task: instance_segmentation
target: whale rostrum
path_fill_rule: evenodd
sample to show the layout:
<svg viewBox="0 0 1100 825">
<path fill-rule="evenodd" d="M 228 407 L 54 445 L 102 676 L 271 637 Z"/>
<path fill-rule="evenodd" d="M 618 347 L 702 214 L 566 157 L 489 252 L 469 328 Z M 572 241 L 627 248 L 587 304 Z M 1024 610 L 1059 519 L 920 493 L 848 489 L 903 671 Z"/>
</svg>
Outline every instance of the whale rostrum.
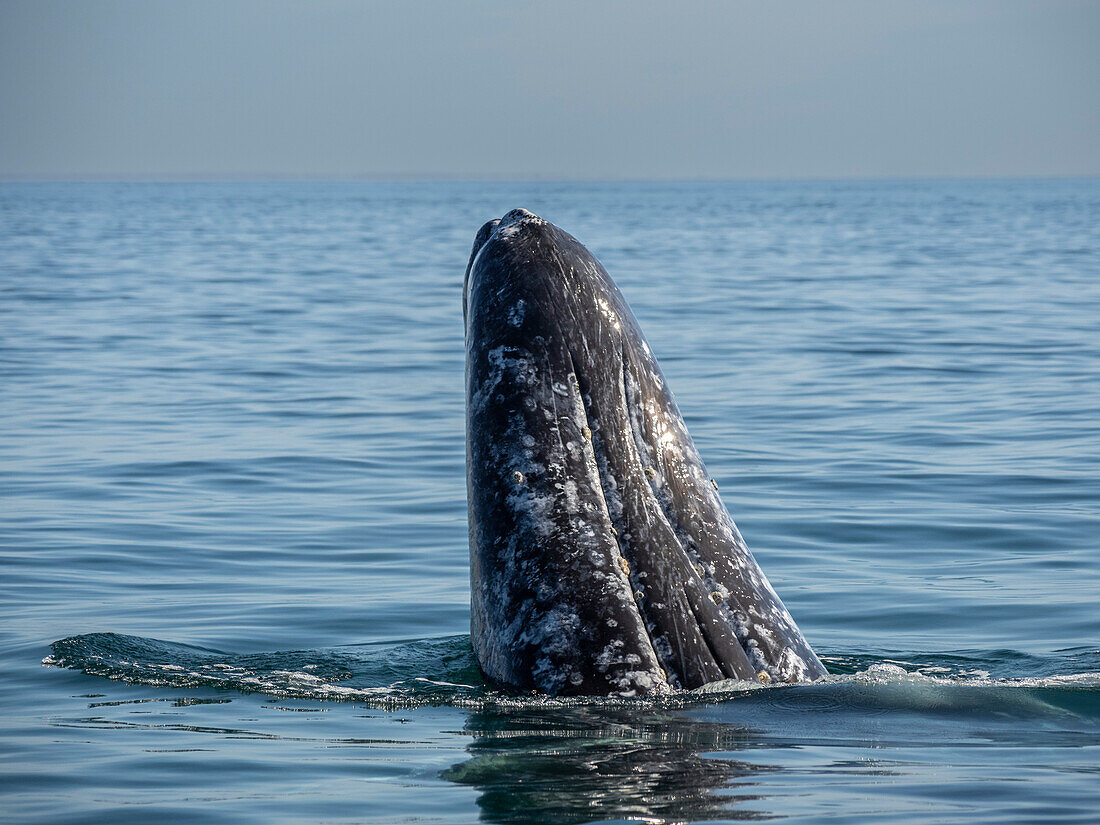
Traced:
<svg viewBox="0 0 1100 825">
<path fill-rule="evenodd" d="M 466 331 L 467 464 L 473 645 L 483 673 L 500 685 L 558 695 L 650 695 L 729 679 L 793 682 L 818 680 L 827 673 L 749 552 L 694 445 L 658 365 L 628 305 L 598 260 L 569 233 L 519 208 L 483 226 L 476 236 L 462 291 Z"/>
</svg>

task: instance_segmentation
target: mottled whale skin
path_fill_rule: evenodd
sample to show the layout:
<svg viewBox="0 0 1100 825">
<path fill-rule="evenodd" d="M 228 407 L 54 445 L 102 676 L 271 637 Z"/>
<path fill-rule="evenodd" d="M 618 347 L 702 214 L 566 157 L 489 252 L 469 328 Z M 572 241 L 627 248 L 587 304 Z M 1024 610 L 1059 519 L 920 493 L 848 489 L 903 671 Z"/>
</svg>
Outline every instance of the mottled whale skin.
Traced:
<svg viewBox="0 0 1100 825">
<path fill-rule="evenodd" d="M 650 696 L 730 678 L 801 683 L 827 674 L 746 547 L 699 456 L 656 361 L 625 300 L 597 259 L 569 233 L 519 208 L 480 228 L 465 275 L 463 304 L 466 327 L 467 461 L 473 647 L 484 674 L 501 685 L 555 695 Z"/>
</svg>

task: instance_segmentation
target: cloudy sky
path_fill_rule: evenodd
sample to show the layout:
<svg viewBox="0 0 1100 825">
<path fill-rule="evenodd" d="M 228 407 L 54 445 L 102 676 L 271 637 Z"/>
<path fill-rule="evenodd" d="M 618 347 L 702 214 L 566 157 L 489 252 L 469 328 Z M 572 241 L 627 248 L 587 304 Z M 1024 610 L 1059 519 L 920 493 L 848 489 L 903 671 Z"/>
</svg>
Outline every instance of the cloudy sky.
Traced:
<svg viewBox="0 0 1100 825">
<path fill-rule="evenodd" d="M 540 2 L 373 2 L 250 0 L 203 2 L 0 0 L 0 178 L 544 178 L 589 179 L 1100 175 L 1100 2 L 936 2 L 641 2 Z"/>
</svg>

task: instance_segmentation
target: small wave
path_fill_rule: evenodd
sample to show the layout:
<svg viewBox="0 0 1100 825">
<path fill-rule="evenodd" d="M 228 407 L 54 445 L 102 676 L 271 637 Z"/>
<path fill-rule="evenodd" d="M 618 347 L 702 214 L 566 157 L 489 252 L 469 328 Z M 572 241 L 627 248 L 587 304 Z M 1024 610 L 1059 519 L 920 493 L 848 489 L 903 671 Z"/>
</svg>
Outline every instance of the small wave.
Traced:
<svg viewBox="0 0 1100 825">
<path fill-rule="evenodd" d="M 159 687 L 189 688 L 204 687 L 288 698 L 354 701 L 380 707 L 454 703 L 465 696 L 478 696 L 486 691 L 466 636 L 315 651 L 289 651 L 248 654 L 235 654 L 213 649 L 113 633 L 98 633 L 71 637 L 53 643 L 43 665 L 77 669 L 89 674 L 127 683 Z"/>
<path fill-rule="evenodd" d="M 504 692 L 488 684 L 481 675 L 467 636 L 360 645 L 324 650 L 237 654 L 207 648 L 119 634 L 101 633 L 70 637 L 53 643 L 43 665 L 68 668 L 129 684 L 176 688 L 208 688 L 296 699 L 355 702 L 386 710 L 427 705 L 447 705 L 465 708 L 598 705 L 603 706 L 689 707 L 739 701 L 766 704 L 770 707 L 816 712 L 831 707 L 872 712 L 904 711 L 921 713 L 1011 716 L 1068 716 L 1100 719 L 1100 651 L 1072 651 L 1058 661 L 1091 666 L 1083 672 L 1034 676 L 991 676 L 989 670 L 1002 668 L 1007 660 L 1033 666 L 1032 672 L 1051 669 L 1053 662 L 1010 651 L 993 652 L 984 657 L 947 654 L 934 658 L 839 655 L 823 657 L 833 674 L 816 684 L 763 686 L 758 683 L 731 680 L 710 684 L 698 689 L 645 700 L 598 697 L 559 698 Z"/>
</svg>

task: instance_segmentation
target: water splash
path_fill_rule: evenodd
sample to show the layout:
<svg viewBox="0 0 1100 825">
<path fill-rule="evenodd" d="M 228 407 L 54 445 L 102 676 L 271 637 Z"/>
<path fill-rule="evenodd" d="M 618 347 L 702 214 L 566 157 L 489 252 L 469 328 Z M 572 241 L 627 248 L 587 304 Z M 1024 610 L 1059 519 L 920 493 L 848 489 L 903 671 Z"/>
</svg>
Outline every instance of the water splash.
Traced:
<svg viewBox="0 0 1100 825">
<path fill-rule="evenodd" d="M 387 710 L 438 704 L 475 709 L 496 708 L 599 706 L 604 707 L 686 708 L 740 701 L 790 711 L 818 711 L 832 707 L 866 711 L 1039 717 L 1069 716 L 1100 719 L 1100 651 L 1077 649 L 1046 658 L 1003 650 L 981 656 L 958 653 L 935 656 L 832 655 L 824 658 L 833 675 L 813 685 L 769 686 L 733 680 L 714 683 L 699 689 L 648 700 L 596 697 L 560 699 L 501 691 L 486 682 L 479 672 L 467 635 L 342 647 L 323 650 L 236 654 L 207 648 L 119 634 L 101 633 L 70 637 L 53 643 L 43 665 L 69 668 L 129 684 L 177 688 L 207 688 L 304 700 L 349 701 Z M 1075 673 L 1058 673 L 1068 665 L 1075 665 Z"/>
</svg>

